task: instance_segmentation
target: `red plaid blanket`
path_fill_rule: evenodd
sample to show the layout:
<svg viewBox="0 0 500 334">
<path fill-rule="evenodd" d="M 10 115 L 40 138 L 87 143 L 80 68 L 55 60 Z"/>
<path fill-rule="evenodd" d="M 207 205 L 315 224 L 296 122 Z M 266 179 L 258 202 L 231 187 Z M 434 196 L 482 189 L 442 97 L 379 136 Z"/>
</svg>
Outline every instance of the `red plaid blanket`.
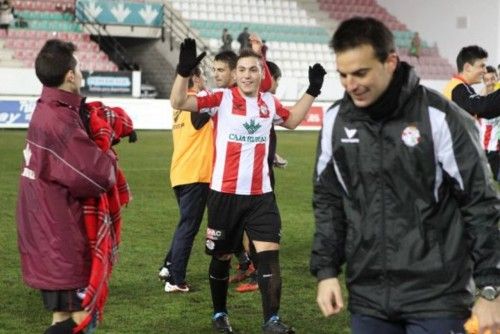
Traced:
<svg viewBox="0 0 500 334">
<path fill-rule="evenodd" d="M 117 260 L 117 252 L 120 241 L 121 221 L 120 211 L 122 206 L 127 204 L 131 199 L 128 185 L 121 169 L 117 168 L 116 174 L 117 182 L 115 186 L 106 193 L 97 198 L 89 198 L 84 201 L 84 221 L 91 251 L 91 272 L 89 281 L 82 304 L 89 314 L 77 327 L 73 329 L 73 333 L 81 333 L 92 321 L 96 316 L 100 322 L 103 317 L 103 311 L 108 295 L 108 283 L 113 267 Z M 91 137 L 104 152 L 110 150 L 116 155 L 112 147 L 123 137 L 134 135 L 132 121 L 123 109 L 107 107 L 100 102 L 94 102 L 86 104 L 89 115 L 89 127 Z"/>
</svg>

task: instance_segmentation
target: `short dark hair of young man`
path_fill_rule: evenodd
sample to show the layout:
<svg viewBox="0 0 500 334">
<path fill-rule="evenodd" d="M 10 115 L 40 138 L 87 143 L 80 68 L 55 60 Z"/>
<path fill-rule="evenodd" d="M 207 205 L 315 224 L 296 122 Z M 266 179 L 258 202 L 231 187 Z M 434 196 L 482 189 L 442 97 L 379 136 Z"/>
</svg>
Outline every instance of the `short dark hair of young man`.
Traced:
<svg viewBox="0 0 500 334">
<path fill-rule="evenodd" d="M 51 40 L 48 40 L 42 48 L 36 58 L 35 63 L 35 70 L 38 78 L 44 86 L 51 87 L 58 87 L 64 82 L 64 78 L 68 71 L 72 70 L 74 71 L 77 64 L 74 54 L 76 47 L 73 43 L 55 39 Z"/>
<path fill-rule="evenodd" d="M 473 65 L 475 61 L 488 58 L 488 53 L 482 48 L 476 45 L 470 45 L 472 46 L 463 47 L 458 54 L 456 59 L 456 63 L 458 72 L 463 72 L 465 64 L 469 64 Z"/>
</svg>

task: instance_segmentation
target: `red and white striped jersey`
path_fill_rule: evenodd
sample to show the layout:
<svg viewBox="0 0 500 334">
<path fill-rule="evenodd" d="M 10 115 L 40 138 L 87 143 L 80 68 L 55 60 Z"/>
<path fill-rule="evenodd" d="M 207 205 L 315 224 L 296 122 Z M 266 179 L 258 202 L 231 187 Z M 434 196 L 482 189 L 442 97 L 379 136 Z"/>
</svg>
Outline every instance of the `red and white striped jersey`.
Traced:
<svg viewBox="0 0 500 334">
<path fill-rule="evenodd" d="M 500 121 L 500 117 L 490 119 L 478 119 L 480 126 L 480 133 L 481 143 L 484 150 L 488 152 L 495 151 L 499 151 Z"/>
<path fill-rule="evenodd" d="M 260 93 L 254 98 L 245 97 L 240 94 L 238 88 L 234 87 L 230 89 L 218 89 L 203 97 L 197 96 L 198 111 L 211 113 L 214 123 L 215 155 L 211 184 L 211 189 L 219 192 L 243 195 L 257 195 L 272 191 L 269 176 L 269 167 L 267 161 L 269 146 L 269 137 L 272 124 L 279 124 L 285 121 L 289 116 L 289 110 L 283 107 L 279 101 L 270 93 Z"/>
</svg>

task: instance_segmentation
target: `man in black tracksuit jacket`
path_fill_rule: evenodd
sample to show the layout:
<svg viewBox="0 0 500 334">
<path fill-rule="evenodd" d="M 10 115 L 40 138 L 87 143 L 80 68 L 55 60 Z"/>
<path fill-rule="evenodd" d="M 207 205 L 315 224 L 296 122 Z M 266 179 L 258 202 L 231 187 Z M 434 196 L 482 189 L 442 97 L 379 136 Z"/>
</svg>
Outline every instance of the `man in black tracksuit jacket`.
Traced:
<svg viewBox="0 0 500 334">
<path fill-rule="evenodd" d="M 478 317 L 480 326 L 500 329 L 500 300 L 497 288 L 500 284 L 500 249 L 498 223 L 500 216 L 500 205 L 472 117 L 437 93 L 420 85 L 418 77 L 409 65 L 398 60 L 390 31 L 380 22 L 370 18 L 353 18 L 342 23 L 334 34 L 331 45 L 335 51 L 337 67 L 346 95 L 326 112 L 319 142 L 315 169 L 313 202 L 316 225 L 310 267 L 318 282 L 318 304 L 325 317 L 337 313 L 344 307 L 338 277 L 344 264 L 351 316 L 352 333 L 464 333 L 463 324 L 470 315 L 470 308 L 474 302 L 471 284 L 473 278 L 483 298 L 478 298 L 472 311 Z"/>
</svg>

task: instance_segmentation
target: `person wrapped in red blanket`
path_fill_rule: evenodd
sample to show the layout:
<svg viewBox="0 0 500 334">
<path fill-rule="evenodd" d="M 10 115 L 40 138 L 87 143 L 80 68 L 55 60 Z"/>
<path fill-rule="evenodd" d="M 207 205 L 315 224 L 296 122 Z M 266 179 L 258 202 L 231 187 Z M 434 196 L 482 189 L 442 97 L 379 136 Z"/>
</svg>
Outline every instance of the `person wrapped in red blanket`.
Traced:
<svg viewBox="0 0 500 334">
<path fill-rule="evenodd" d="M 119 207 L 130 199 L 122 173 L 117 177 L 117 158 L 111 147 L 120 137 L 130 134 L 129 138 L 135 139 L 130 120 L 121 110 L 111 108 L 111 112 L 100 104 L 91 104 L 87 109 L 80 91 L 83 78 L 74 43 L 51 38 L 44 43 L 35 60 L 35 73 L 43 87 L 31 116 L 22 153 L 16 209 L 17 236 L 23 282 L 28 286 L 39 291 L 45 309 L 51 313 L 51 323 L 43 334 L 73 334 L 75 329 L 82 321 L 87 320 L 77 331 L 89 334 L 93 330 L 87 317 L 90 312 L 96 320 L 101 316 L 107 293 L 107 284 L 119 239 Z M 100 198 L 97 202 L 87 204 L 87 220 L 84 221 L 84 201 L 89 198 Z M 120 179 L 118 188 L 116 178 Z M 96 139 L 102 147 L 97 146 Z"/>
<path fill-rule="evenodd" d="M 79 333 L 89 326 L 93 328 L 95 320 L 102 320 L 104 307 L 108 294 L 108 282 L 114 265 L 117 259 L 117 252 L 120 241 L 121 221 L 120 207 L 128 204 L 131 199 L 129 188 L 122 170 L 117 165 L 116 176 L 116 185 L 98 198 L 89 198 L 84 201 L 84 222 L 91 251 L 91 272 L 88 286 L 85 291 L 82 303 L 89 315 L 79 325 L 73 329 L 73 333 Z M 88 115 L 88 129 L 91 139 L 95 141 L 101 150 L 106 151 L 111 150 L 116 155 L 112 147 L 124 137 L 129 137 L 129 142 L 135 142 L 137 138 L 131 119 L 124 110 L 118 107 L 108 107 L 99 102 L 86 103 Z"/>
</svg>

